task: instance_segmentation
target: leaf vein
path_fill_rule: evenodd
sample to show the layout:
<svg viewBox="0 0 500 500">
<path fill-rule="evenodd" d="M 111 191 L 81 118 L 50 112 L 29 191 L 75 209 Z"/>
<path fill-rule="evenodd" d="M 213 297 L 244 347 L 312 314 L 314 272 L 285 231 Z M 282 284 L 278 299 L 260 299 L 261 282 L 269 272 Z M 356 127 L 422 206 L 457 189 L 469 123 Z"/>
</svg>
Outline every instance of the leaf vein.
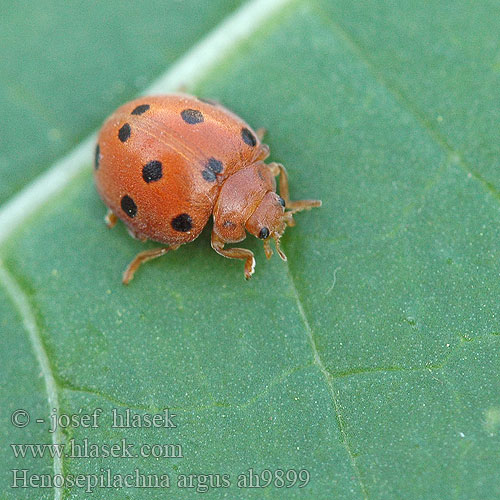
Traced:
<svg viewBox="0 0 500 500">
<path fill-rule="evenodd" d="M 168 406 L 169 410 L 181 412 L 192 412 L 203 411 L 222 408 L 239 410 L 247 408 L 268 394 L 274 387 L 283 383 L 292 375 L 313 365 L 313 363 L 297 366 L 285 370 L 273 378 L 265 385 L 264 389 L 247 400 L 239 404 L 225 403 L 214 401 L 213 404 L 186 407 L 182 406 Z M 160 412 L 166 407 L 164 406 L 144 405 L 125 401 L 101 391 L 97 389 L 74 385 L 67 383 L 60 384 L 60 388 L 67 391 L 87 394 L 101 398 L 119 406 L 132 409 L 155 413 Z"/>
<path fill-rule="evenodd" d="M 49 410 L 55 409 L 58 415 L 60 410 L 58 393 L 59 388 L 45 348 L 40 333 L 29 299 L 15 278 L 11 276 L 4 266 L 0 259 L 0 282 L 17 310 L 18 313 L 21 318 L 36 358 L 40 366 L 41 371 L 45 384 L 47 394 Z M 55 475 L 63 475 L 63 458 L 55 454 L 54 459 L 53 467 Z M 63 443 L 65 439 L 59 427 L 52 434 L 52 443 L 55 445 Z M 62 488 L 60 488 L 54 488 L 54 500 L 62 500 Z"/>
<path fill-rule="evenodd" d="M 492 182 L 488 180 L 480 173 L 472 168 L 464 158 L 462 153 L 454 148 L 436 128 L 433 123 L 404 92 L 393 83 L 389 82 L 384 76 L 380 69 L 372 60 L 369 55 L 351 33 L 346 30 L 339 22 L 330 18 L 316 2 L 312 7 L 317 14 L 331 30 L 333 35 L 343 40 L 350 49 L 353 54 L 369 69 L 377 82 L 391 94 L 399 105 L 414 117 L 421 126 L 428 134 L 431 139 L 446 153 L 450 162 L 457 164 L 467 175 L 475 181 L 500 204 L 500 190 L 496 188 Z"/>
<path fill-rule="evenodd" d="M 332 375 L 326 368 L 319 354 L 314 335 L 300 298 L 289 264 L 287 262 L 287 268 L 292 291 L 294 295 L 299 313 L 303 321 L 311 348 L 313 355 L 313 361 L 324 377 L 333 403 L 333 408 L 341 435 L 343 443 L 348 455 L 353 469 L 357 478 L 363 498 L 366 500 L 368 499 L 368 494 L 367 489 L 363 481 L 357 462 L 356 458 L 350 446 L 347 434 L 345 422 L 340 410 L 341 407 L 338 395 L 339 391 L 335 389 Z"/>
</svg>

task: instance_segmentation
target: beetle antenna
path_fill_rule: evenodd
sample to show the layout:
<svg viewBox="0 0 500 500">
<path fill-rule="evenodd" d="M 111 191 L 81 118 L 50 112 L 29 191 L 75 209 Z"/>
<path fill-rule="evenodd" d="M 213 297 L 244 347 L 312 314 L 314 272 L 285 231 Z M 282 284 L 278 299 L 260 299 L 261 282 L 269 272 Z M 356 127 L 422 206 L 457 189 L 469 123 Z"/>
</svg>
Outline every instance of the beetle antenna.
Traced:
<svg viewBox="0 0 500 500">
<path fill-rule="evenodd" d="M 280 236 L 278 233 L 274 232 L 273 232 L 272 236 L 275 242 L 276 250 L 280 257 L 283 261 L 287 261 L 287 258 L 283 251 L 281 250 L 280 245 Z"/>
<path fill-rule="evenodd" d="M 263 241 L 265 254 L 267 259 L 270 259 L 273 254 L 273 251 L 270 245 L 270 241 L 269 238 Z"/>
</svg>

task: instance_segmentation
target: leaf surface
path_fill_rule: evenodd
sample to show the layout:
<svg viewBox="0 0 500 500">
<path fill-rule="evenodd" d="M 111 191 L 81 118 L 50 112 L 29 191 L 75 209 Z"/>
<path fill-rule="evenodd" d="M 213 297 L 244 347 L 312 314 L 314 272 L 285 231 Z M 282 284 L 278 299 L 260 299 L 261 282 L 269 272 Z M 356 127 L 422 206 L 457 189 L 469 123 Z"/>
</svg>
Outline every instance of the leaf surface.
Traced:
<svg viewBox="0 0 500 500">
<path fill-rule="evenodd" d="M 284 163 L 289 170 L 292 198 L 321 198 L 324 207 L 297 215 L 297 225 L 282 238 L 288 262 L 265 258 L 259 241 L 249 238 L 243 244 L 257 253 L 256 275 L 247 283 L 242 278 L 242 263 L 223 259 L 210 249 L 208 227 L 198 240 L 142 267 L 128 288 L 120 284 L 121 271 L 137 252 L 156 244 L 133 241 L 120 224 L 111 232 L 101 223 L 105 210 L 92 185 L 90 157 L 87 170 L 20 227 L 2 247 L 4 298 L 0 296 L 6 349 L 2 352 L 8 380 L 3 411 L 7 420 L 14 405 L 44 414 L 43 388 L 22 319 L 31 314 L 55 384 L 61 413 L 89 412 L 99 406 L 105 415 L 98 429 L 67 429 L 60 438 L 102 442 L 166 443 L 182 445 L 183 458 L 64 459 L 61 466 L 67 474 L 90 473 L 109 468 L 114 473 L 169 473 L 173 498 L 193 498 L 196 488 L 179 488 L 175 482 L 181 474 L 229 474 L 231 488 L 211 487 L 204 497 L 230 498 L 459 499 L 498 498 L 500 399 L 498 341 L 499 184 L 497 145 L 499 106 L 492 90 L 498 86 L 497 4 L 481 4 L 441 2 L 384 4 L 315 1 L 291 3 L 279 11 L 189 90 L 198 95 L 219 100 L 255 127 L 265 127 L 272 160 Z M 249 470 L 308 469 L 311 479 L 305 488 L 237 488 L 238 475 Z M 168 407 L 175 415 L 176 429 L 112 429 L 108 423 L 112 408 L 152 414 Z M 150 498 L 149 489 L 98 490 L 101 498 Z M 83 489 L 74 488 L 62 498 L 89 498 Z M 51 466 L 39 460 L 32 466 L 40 470 Z"/>
</svg>

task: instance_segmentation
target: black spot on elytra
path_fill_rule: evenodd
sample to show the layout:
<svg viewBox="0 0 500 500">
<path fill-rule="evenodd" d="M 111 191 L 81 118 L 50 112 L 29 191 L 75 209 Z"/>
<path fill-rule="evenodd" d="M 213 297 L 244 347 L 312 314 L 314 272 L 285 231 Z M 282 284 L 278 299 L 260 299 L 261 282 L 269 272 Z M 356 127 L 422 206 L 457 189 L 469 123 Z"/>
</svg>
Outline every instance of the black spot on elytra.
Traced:
<svg viewBox="0 0 500 500">
<path fill-rule="evenodd" d="M 243 128 L 241 131 L 241 135 L 244 142 L 248 145 L 252 147 L 254 147 L 257 143 L 256 137 L 253 134 L 248 128 Z"/>
<path fill-rule="evenodd" d="M 119 129 L 118 134 L 119 140 L 122 142 L 126 142 L 130 136 L 131 132 L 130 124 L 126 123 Z"/>
<path fill-rule="evenodd" d="M 192 227 L 192 219 L 189 214 L 185 213 L 182 213 L 174 218 L 171 223 L 173 229 L 180 232 L 185 232 L 189 231 Z"/>
<path fill-rule="evenodd" d="M 142 173 L 143 178 L 145 182 L 149 183 L 155 181 L 157 181 L 162 178 L 163 174 L 162 167 L 162 163 L 157 160 L 152 160 L 143 166 Z"/>
<path fill-rule="evenodd" d="M 133 115 L 140 115 L 150 109 L 150 105 L 148 104 L 140 104 L 142 105 L 138 105 L 131 113 Z"/>
<path fill-rule="evenodd" d="M 223 166 L 222 162 L 212 157 L 208 160 L 208 161 L 206 168 L 217 174 L 222 172 L 223 168 Z"/>
<path fill-rule="evenodd" d="M 206 165 L 204 170 L 202 171 L 202 175 L 205 180 L 209 182 L 214 182 L 216 179 L 216 174 L 221 173 L 223 169 L 223 165 L 222 162 L 212 157 L 208 161 Z"/>
<path fill-rule="evenodd" d="M 204 179 L 209 182 L 214 182 L 217 178 L 216 174 L 220 174 L 223 169 L 222 162 L 212 157 L 207 162 L 205 166 L 205 170 L 202 171 L 201 174 Z"/>
<path fill-rule="evenodd" d="M 192 109 L 186 109 L 181 112 L 181 116 L 184 121 L 189 124 L 195 124 L 203 122 L 204 120 L 203 114 L 200 111 Z"/>
<path fill-rule="evenodd" d="M 209 182 L 213 182 L 216 181 L 216 175 L 213 171 L 206 169 L 202 171 L 202 178 Z"/>
<path fill-rule="evenodd" d="M 137 207 L 134 201 L 130 196 L 126 195 L 122 197 L 121 202 L 121 207 L 124 212 L 131 218 L 135 217 L 137 213 Z"/>
<path fill-rule="evenodd" d="M 95 149 L 94 166 L 96 170 L 99 168 L 100 154 L 100 148 L 99 144 L 97 144 Z"/>
<path fill-rule="evenodd" d="M 259 237 L 260 239 L 264 239 L 268 238 L 270 233 L 269 234 L 269 230 L 267 227 L 263 227 L 260 231 L 259 233 Z"/>
<path fill-rule="evenodd" d="M 229 220 L 225 220 L 222 225 L 224 226 L 222 227 L 233 229 L 236 227 L 236 224 L 233 222 Z"/>
</svg>

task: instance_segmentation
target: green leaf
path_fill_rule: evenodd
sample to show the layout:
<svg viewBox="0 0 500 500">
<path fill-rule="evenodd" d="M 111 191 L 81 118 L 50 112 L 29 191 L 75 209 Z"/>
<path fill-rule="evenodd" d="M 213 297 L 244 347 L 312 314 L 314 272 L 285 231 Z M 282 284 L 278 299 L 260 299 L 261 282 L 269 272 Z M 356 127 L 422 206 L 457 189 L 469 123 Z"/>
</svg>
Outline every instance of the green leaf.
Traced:
<svg viewBox="0 0 500 500">
<path fill-rule="evenodd" d="M 497 3 L 441 2 L 315 2 L 286 3 L 259 21 L 258 29 L 243 42 L 233 43 L 229 52 L 187 90 L 222 102 L 256 127 L 265 127 L 272 160 L 287 165 L 293 199 L 321 198 L 324 207 L 296 215 L 297 225 L 282 238 L 288 261 L 266 260 L 259 240 L 249 238 L 243 245 L 257 253 L 256 275 L 245 283 L 241 262 L 223 259 L 210 249 L 208 227 L 198 240 L 142 267 L 128 288 L 119 283 L 123 269 L 137 252 L 156 245 L 132 240 L 121 224 L 110 232 L 101 222 L 105 212 L 92 183 L 90 149 L 85 171 L 17 225 L 15 233 L 1 244 L 0 295 L 3 390 L 1 395 L 5 480 L 5 499 L 20 497 L 10 486 L 13 468 L 29 469 L 32 474 L 55 473 L 51 459 L 14 459 L 8 444 L 64 442 L 120 443 L 181 445 L 182 458 L 65 458 L 54 463 L 66 474 L 128 473 L 169 474 L 172 498 L 193 498 L 197 490 L 176 485 L 182 474 L 228 474 L 231 487 L 210 487 L 204 498 L 489 499 L 499 498 L 500 400 L 498 340 L 500 180 L 498 153 L 499 15 Z M 62 414 L 104 412 L 98 428 L 66 428 L 53 437 L 39 423 L 17 430 L 9 423 L 13 410 L 24 407 L 34 418 L 48 418 L 54 400 Z M 249 470 L 308 470 L 310 482 L 304 488 L 237 488 L 238 475 Z M 110 426 L 111 409 L 154 414 L 170 408 L 176 428 L 115 429 Z M 82 137 L 107 115 L 109 106 L 97 106 L 92 119 L 83 111 L 71 118 L 72 100 L 49 85 L 46 92 L 66 114 L 68 123 Z M 95 489 L 102 499 L 151 498 L 149 489 Z M 89 95 L 99 96 L 107 80 L 84 75 L 82 61 L 78 72 Z M 61 490 L 62 498 L 90 498 L 83 487 Z M 151 58 L 154 50 L 139 38 L 137 50 Z M 183 19 L 189 19 L 190 5 L 173 3 Z M 37 498 L 53 498 L 52 490 L 31 489 Z M 30 125 L 17 124 L 16 142 Z M 77 47 L 77 37 L 68 41 L 68 51 Z M 191 19 L 190 31 L 204 30 Z M 131 86 L 117 100 L 133 95 Z M 82 24 L 80 37 L 92 29 Z M 178 54 L 190 43 L 183 38 Z"/>
</svg>

